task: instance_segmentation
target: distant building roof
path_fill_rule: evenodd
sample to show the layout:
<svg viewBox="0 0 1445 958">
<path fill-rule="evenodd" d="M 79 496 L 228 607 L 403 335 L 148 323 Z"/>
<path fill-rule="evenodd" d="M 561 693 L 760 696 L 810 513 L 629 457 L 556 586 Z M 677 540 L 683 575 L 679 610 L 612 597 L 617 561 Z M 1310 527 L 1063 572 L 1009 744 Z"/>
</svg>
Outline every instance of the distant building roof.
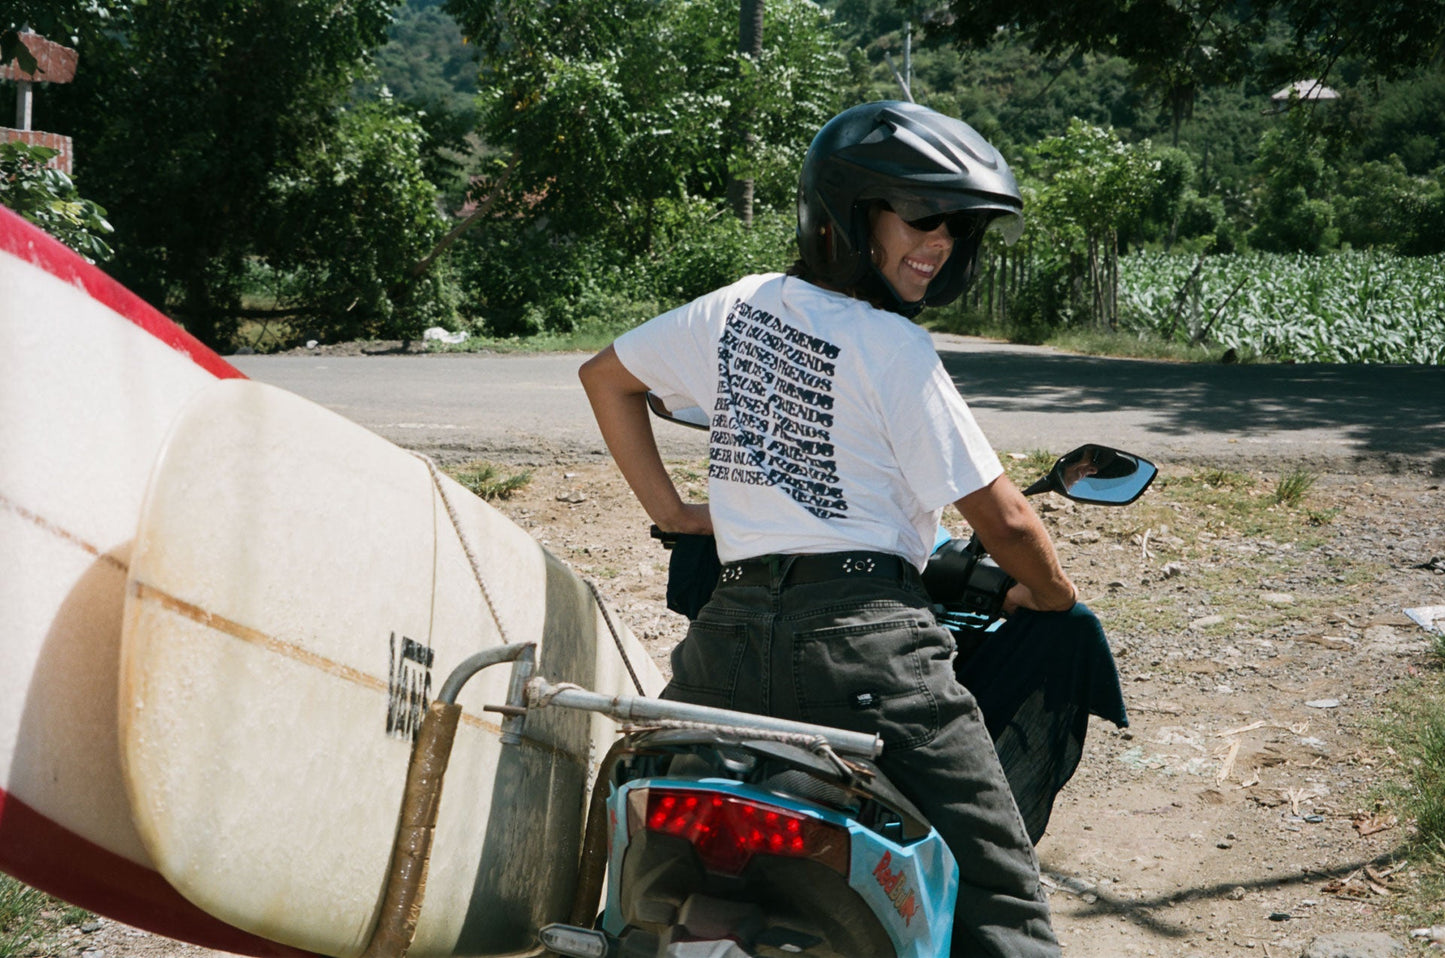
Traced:
<svg viewBox="0 0 1445 958">
<path fill-rule="evenodd" d="M 1316 79 L 1305 79 L 1293 83 L 1285 87 L 1271 96 L 1271 100 L 1278 102 L 1287 102 L 1292 98 L 1303 100 L 1325 100 L 1338 99 L 1339 93 Z"/>
</svg>

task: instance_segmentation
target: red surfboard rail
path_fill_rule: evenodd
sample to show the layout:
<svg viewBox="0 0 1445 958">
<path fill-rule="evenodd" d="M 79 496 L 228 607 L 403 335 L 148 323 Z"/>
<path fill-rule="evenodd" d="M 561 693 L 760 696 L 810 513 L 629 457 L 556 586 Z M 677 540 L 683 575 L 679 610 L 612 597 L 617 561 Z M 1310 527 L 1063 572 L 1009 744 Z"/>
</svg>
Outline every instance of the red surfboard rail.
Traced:
<svg viewBox="0 0 1445 958">
<path fill-rule="evenodd" d="M 61 826 L 10 793 L 0 783 L 0 870 L 38 889 L 86 909 L 142 929 L 209 948 L 259 958 L 300 958 L 308 953 L 241 931 L 206 913 L 182 897 L 162 876 Z M 218 378 L 245 378 L 241 372 L 117 281 L 11 210 L 0 206 L 0 253 L 8 253 L 77 288 Z"/>
<path fill-rule="evenodd" d="M 245 378 L 242 373 L 194 337 L 111 277 L 48 234 L 7 208 L 0 206 L 0 249 L 36 266 L 65 282 L 83 289 L 88 295 L 173 348 L 188 355 L 196 364 L 219 378 Z"/>
<path fill-rule="evenodd" d="M 129 925 L 208 948 L 260 958 L 298 958 L 309 954 L 256 936 L 222 923 L 180 896 L 158 873 L 136 864 L 66 830 L 0 789 L 0 864 L 7 873 L 36 888 Z M 74 862 L 86 862 L 84 870 L 75 869 Z"/>
</svg>

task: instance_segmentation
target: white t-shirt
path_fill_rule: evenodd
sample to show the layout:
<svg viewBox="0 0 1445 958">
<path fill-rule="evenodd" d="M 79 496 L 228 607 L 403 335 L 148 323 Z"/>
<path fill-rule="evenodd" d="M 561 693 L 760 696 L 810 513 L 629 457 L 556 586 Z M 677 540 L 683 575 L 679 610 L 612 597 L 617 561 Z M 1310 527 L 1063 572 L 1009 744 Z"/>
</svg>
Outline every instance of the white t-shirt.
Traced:
<svg viewBox="0 0 1445 958">
<path fill-rule="evenodd" d="M 866 550 L 898 554 L 922 569 L 933 546 L 942 507 L 991 483 L 1003 469 L 944 368 L 926 331 L 898 315 L 794 277 L 770 274 L 751 276 L 659 316 L 619 337 L 613 345 L 623 365 L 673 409 L 697 405 L 711 416 L 709 499 L 720 559 L 725 563 L 771 553 L 815 553 Z"/>
</svg>

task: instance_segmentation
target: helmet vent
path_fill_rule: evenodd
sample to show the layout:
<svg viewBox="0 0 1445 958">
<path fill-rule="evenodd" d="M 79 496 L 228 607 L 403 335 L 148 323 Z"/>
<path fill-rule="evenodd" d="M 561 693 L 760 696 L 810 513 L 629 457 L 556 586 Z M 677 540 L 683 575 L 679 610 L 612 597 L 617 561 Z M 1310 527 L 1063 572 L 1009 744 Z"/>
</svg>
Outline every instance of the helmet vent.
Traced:
<svg viewBox="0 0 1445 958">
<path fill-rule="evenodd" d="M 978 164 L 994 172 L 999 167 L 990 154 L 997 154 L 986 142 L 981 144 L 986 149 L 980 149 L 974 144 L 958 136 L 945 140 L 931 131 L 919 128 L 916 123 L 910 123 L 894 114 L 894 140 L 907 150 L 928 158 L 944 170 L 966 174 L 972 164 Z"/>
</svg>

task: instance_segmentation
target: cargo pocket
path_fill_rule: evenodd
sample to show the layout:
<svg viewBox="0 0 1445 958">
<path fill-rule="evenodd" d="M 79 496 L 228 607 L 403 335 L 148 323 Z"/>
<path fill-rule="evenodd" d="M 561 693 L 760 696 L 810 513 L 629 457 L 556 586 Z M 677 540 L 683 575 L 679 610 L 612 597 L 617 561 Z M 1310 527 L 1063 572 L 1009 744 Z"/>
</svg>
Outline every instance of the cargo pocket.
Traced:
<svg viewBox="0 0 1445 958">
<path fill-rule="evenodd" d="M 889 748 L 910 748 L 925 743 L 937 735 L 939 716 L 938 703 L 928 684 L 939 660 L 947 664 L 947 650 L 936 641 L 936 630 L 925 628 L 911 617 L 907 620 L 842 626 L 796 633 L 793 650 L 793 678 L 801 718 L 808 722 L 855 731 L 877 732 Z"/>
<path fill-rule="evenodd" d="M 701 705 L 725 708 L 737 708 L 738 690 L 747 651 L 747 629 L 744 622 L 694 621 L 684 639 L 671 653 L 672 679 L 662 694 L 664 698 Z"/>
</svg>

